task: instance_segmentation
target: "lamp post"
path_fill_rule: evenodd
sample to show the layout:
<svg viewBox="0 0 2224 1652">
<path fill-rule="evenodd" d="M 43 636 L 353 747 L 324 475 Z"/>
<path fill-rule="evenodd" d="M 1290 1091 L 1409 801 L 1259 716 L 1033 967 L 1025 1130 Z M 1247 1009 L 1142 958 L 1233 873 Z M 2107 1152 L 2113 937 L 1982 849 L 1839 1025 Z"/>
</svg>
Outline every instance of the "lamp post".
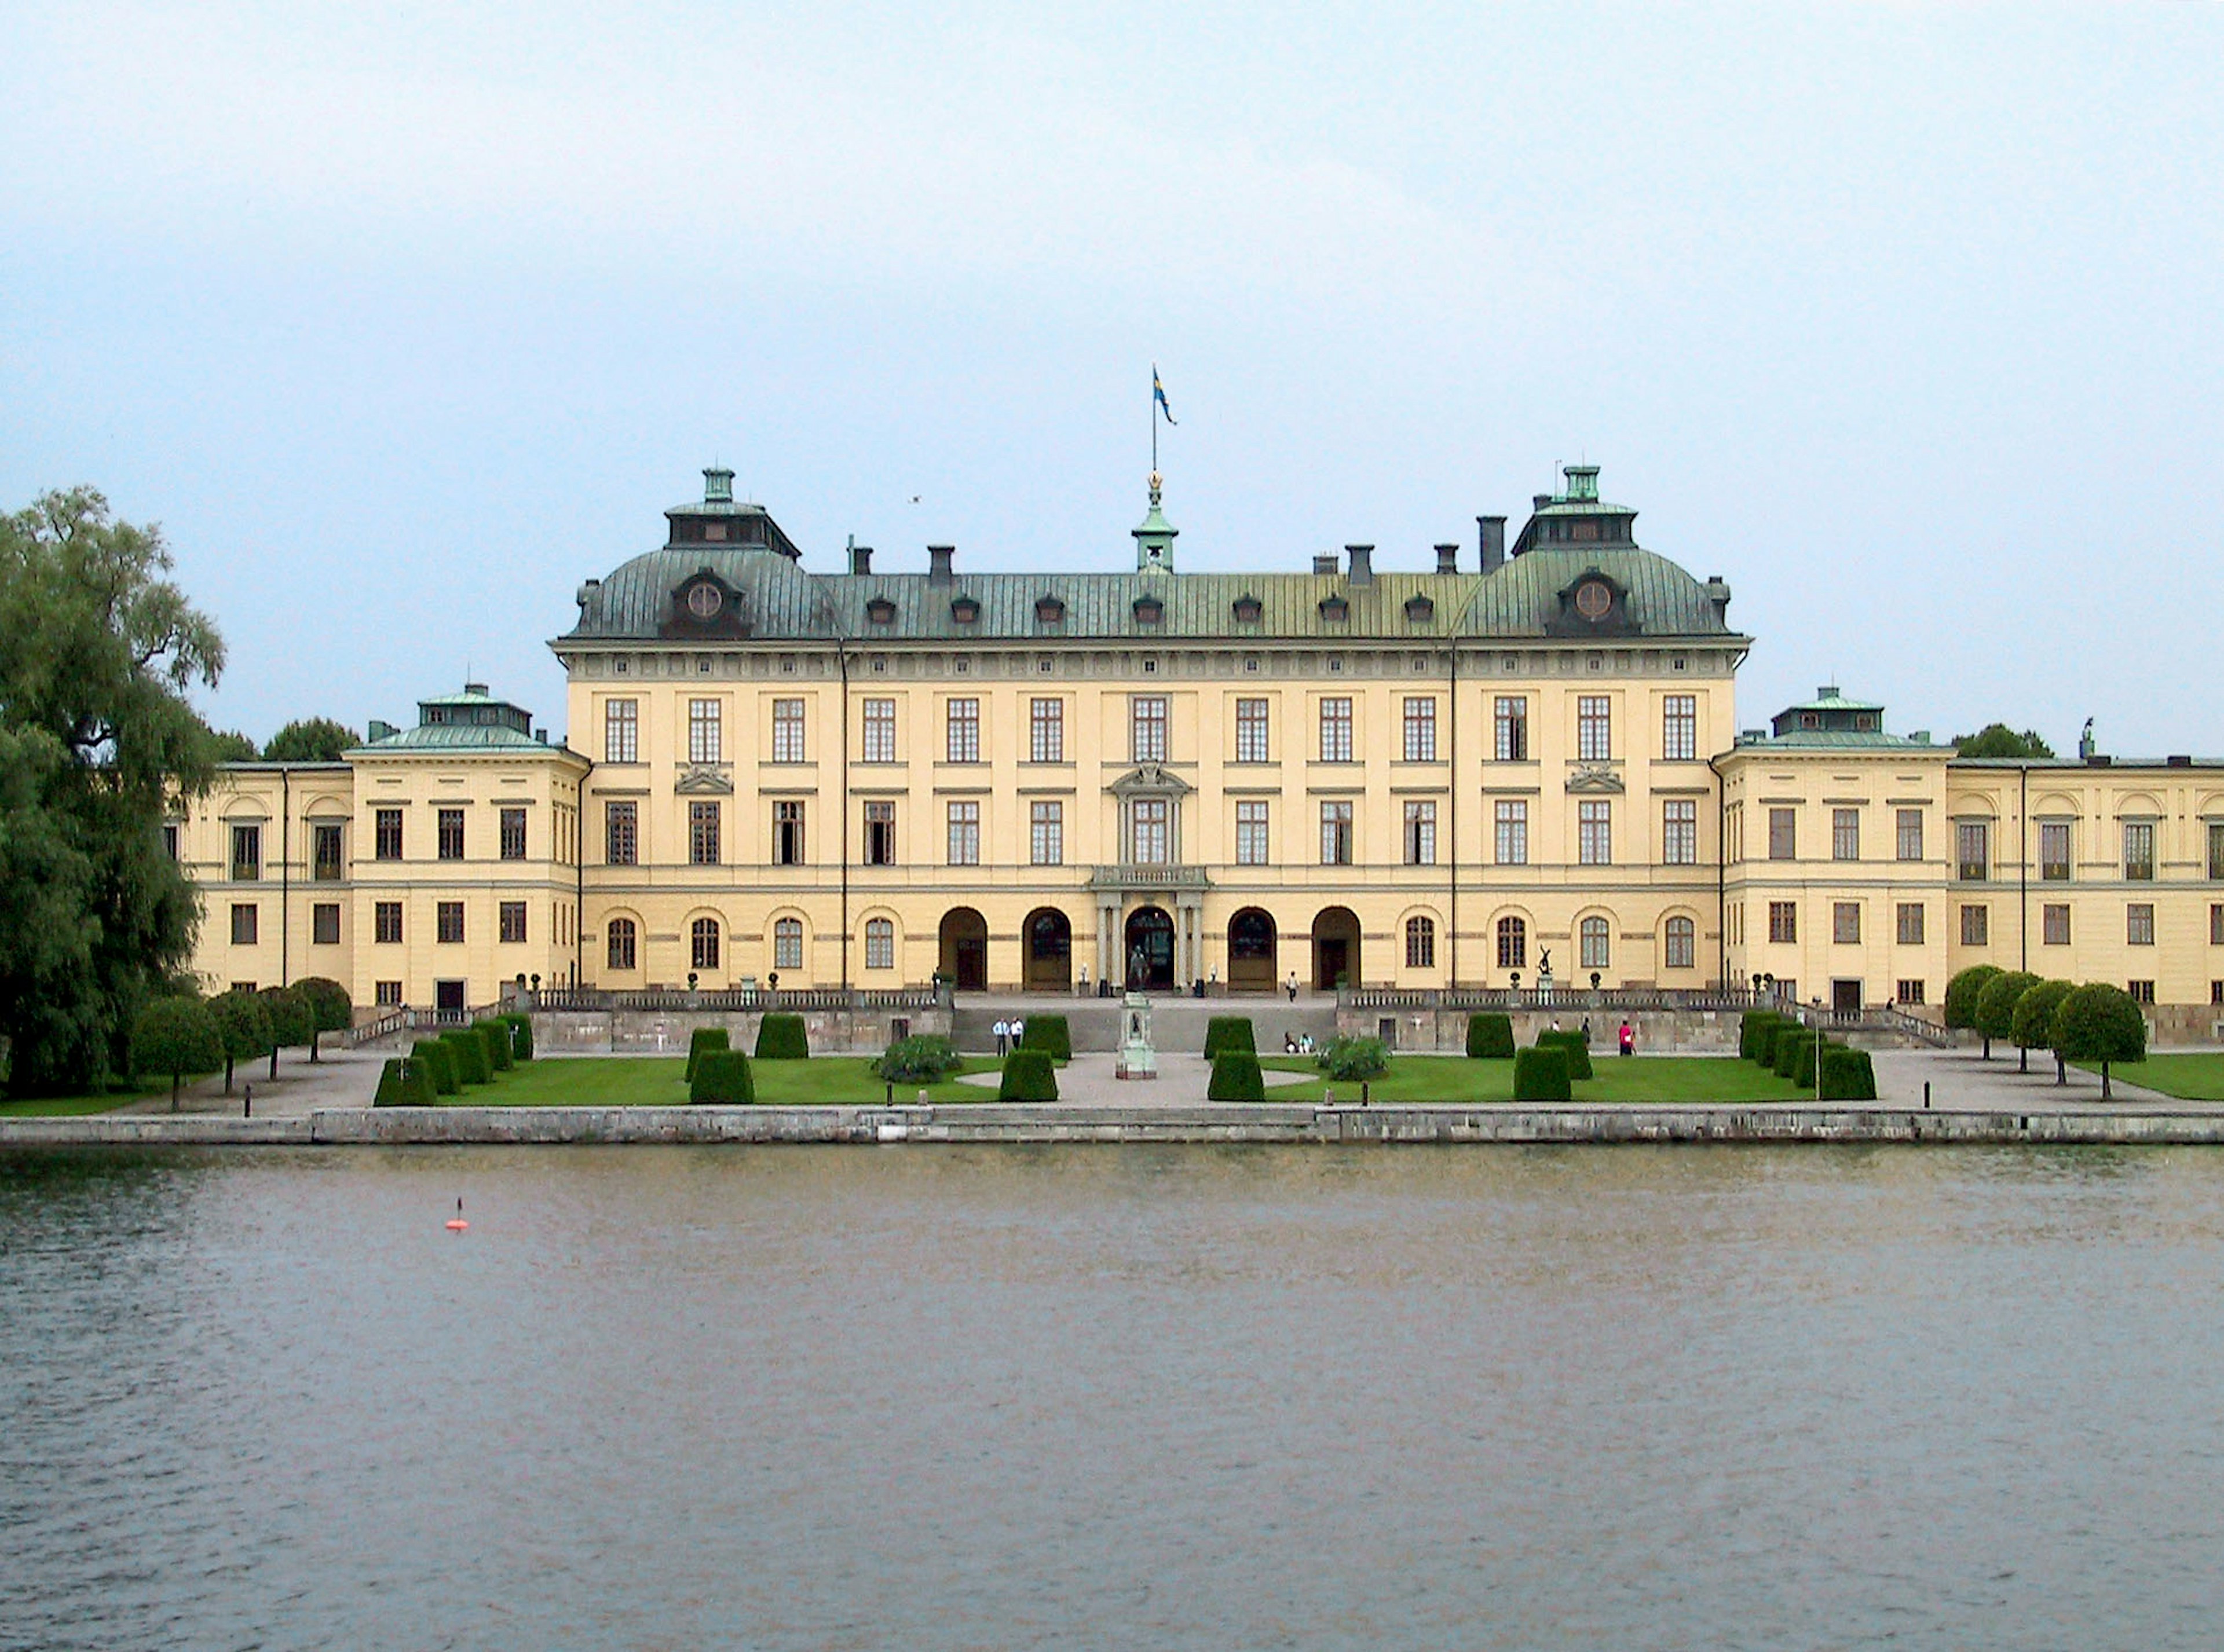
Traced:
<svg viewBox="0 0 2224 1652">
<path fill-rule="evenodd" d="M 1818 994 L 1811 999 L 1816 1045 L 1815 1051 L 1815 1070 L 1816 1100 L 1818 1108 L 1822 1103 L 1823 1033 L 1823 1002 Z"/>
</svg>

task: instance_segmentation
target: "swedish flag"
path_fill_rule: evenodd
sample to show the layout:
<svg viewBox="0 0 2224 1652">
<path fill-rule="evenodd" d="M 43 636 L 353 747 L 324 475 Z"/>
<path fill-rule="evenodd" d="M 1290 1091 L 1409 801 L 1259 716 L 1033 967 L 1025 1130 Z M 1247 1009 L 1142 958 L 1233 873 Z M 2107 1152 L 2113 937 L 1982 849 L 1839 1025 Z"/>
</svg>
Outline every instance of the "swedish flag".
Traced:
<svg viewBox="0 0 2224 1652">
<path fill-rule="evenodd" d="M 1157 369 L 1153 363 L 1153 391 L 1154 402 L 1158 409 L 1164 413 L 1167 423 L 1171 426 L 1177 424 L 1172 414 L 1166 394 Z"/>
</svg>

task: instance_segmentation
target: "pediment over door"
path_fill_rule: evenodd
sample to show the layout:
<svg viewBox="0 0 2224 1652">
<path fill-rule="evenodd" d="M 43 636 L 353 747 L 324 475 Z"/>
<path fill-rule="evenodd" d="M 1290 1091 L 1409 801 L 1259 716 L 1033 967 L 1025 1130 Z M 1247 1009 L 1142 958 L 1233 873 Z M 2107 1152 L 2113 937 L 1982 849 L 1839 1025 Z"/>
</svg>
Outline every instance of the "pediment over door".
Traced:
<svg viewBox="0 0 2224 1652">
<path fill-rule="evenodd" d="M 1155 762 L 1139 766 L 1111 783 L 1106 789 L 1119 798 L 1154 797 L 1178 798 L 1190 793 L 1194 788 L 1179 776 Z"/>
</svg>

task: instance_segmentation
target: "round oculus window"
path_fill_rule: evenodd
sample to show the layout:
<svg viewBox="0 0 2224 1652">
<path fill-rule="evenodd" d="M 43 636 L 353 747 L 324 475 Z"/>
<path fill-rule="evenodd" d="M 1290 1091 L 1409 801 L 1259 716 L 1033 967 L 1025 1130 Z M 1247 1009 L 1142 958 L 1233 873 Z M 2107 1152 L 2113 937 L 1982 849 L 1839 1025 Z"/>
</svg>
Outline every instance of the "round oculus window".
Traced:
<svg viewBox="0 0 2224 1652">
<path fill-rule="evenodd" d="M 688 590 L 686 599 L 686 608 L 696 619 L 707 621 L 716 616 L 723 606 L 723 595 L 716 586 L 706 583 L 695 585 Z"/>
<path fill-rule="evenodd" d="M 1574 598 L 1575 606 L 1579 615 L 1587 621 L 1596 621 L 1605 617 L 1612 608 L 1613 596 L 1611 589 L 1602 580 L 1589 580 L 1577 586 Z"/>
</svg>

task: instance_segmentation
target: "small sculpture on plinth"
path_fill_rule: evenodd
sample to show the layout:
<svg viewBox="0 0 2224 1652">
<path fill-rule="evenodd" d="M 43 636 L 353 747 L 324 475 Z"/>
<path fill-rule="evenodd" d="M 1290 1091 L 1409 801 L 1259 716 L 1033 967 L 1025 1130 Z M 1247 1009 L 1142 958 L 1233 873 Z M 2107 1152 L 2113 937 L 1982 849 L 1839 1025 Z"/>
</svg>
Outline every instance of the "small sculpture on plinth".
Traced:
<svg viewBox="0 0 2224 1652">
<path fill-rule="evenodd" d="M 1147 995 L 1132 990 L 1124 996 L 1122 1016 L 1123 1037 L 1115 1072 L 1118 1079 L 1154 1080 L 1157 1075 L 1155 1053 L 1151 1035 L 1151 1004 Z"/>
</svg>

